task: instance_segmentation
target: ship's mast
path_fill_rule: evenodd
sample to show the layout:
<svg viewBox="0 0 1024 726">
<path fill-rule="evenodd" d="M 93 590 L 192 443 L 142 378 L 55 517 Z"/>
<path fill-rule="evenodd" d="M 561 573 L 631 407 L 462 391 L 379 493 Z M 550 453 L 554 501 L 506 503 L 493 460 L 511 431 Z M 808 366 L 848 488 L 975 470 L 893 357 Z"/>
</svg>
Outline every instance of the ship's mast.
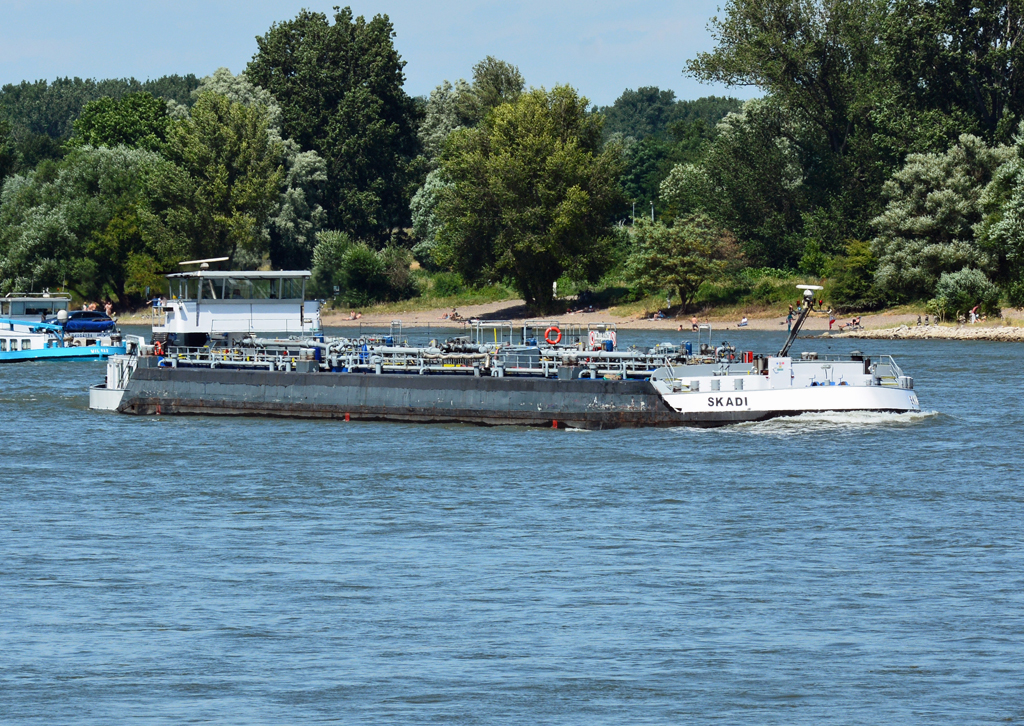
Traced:
<svg viewBox="0 0 1024 726">
<path fill-rule="evenodd" d="M 824 289 L 820 286 L 808 285 L 798 285 L 797 288 L 803 290 L 804 301 L 804 305 L 802 310 L 791 330 L 783 347 L 779 352 L 777 357 L 786 357 L 802 326 L 814 302 L 814 291 Z"/>
</svg>

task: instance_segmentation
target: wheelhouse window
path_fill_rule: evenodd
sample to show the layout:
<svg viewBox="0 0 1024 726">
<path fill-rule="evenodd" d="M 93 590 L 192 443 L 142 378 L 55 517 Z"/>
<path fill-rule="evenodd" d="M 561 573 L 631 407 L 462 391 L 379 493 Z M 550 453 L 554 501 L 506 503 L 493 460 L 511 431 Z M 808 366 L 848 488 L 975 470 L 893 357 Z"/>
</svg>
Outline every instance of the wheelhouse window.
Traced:
<svg viewBox="0 0 1024 726">
<path fill-rule="evenodd" d="M 224 299 L 252 299 L 251 286 L 251 281 L 243 278 L 225 278 L 224 285 Z"/>
<path fill-rule="evenodd" d="M 251 297 L 254 299 L 267 299 L 271 298 L 272 279 L 254 279 L 249 282 L 251 282 Z"/>
<path fill-rule="evenodd" d="M 300 278 L 283 278 L 281 281 L 281 299 L 301 299 L 303 296 L 303 280 Z"/>
</svg>

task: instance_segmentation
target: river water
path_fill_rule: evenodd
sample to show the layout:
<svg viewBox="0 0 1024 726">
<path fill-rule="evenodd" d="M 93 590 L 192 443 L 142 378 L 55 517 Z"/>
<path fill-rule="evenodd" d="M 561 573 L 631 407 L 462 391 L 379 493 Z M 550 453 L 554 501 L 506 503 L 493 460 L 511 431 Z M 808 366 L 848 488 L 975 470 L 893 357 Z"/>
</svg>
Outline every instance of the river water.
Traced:
<svg viewBox="0 0 1024 726">
<path fill-rule="evenodd" d="M 820 352 L 890 352 L 914 379 L 925 412 L 920 415 L 818 415 L 729 428 L 591 432 L 238 418 L 136 417 L 88 411 L 87 386 L 103 379 L 104 363 L 25 363 L 0 367 L 0 720 L 10 724 L 332 723 L 643 724 L 1020 723 L 1024 717 L 1024 500 L 1021 486 L 1023 347 L 1009 343 L 905 341 L 798 342 Z M 775 350 L 780 336 L 748 331 L 731 337 L 742 349 Z M 623 333 L 623 342 L 657 343 L 665 334 Z"/>
</svg>

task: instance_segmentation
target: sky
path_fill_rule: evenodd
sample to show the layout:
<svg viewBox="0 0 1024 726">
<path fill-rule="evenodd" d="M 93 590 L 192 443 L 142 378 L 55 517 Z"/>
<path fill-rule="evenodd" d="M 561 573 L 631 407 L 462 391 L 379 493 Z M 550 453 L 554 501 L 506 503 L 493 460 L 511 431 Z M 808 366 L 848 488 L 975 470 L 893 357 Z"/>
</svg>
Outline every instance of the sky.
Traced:
<svg viewBox="0 0 1024 726">
<path fill-rule="evenodd" d="M 730 95 L 745 99 L 760 95 L 755 89 L 700 84 L 682 73 L 687 60 L 714 47 L 707 23 L 723 0 L 616 2 L 609 0 L 447 0 L 353 0 L 350 4 L 356 15 L 388 14 L 395 28 L 395 45 L 406 63 L 406 90 L 411 96 L 426 95 L 442 81 L 470 77 L 472 65 L 489 54 L 518 66 L 530 87 L 569 83 L 597 105 L 610 105 L 625 89 L 651 85 L 673 90 L 680 100 L 709 95 Z M 279 0 L 161 0 L 0 0 L 0 84 L 68 76 L 91 78 L 135 77 L 144 80 L 174 73 L 204 76 L 223 66 L 238 74 L 256 51 L 255 36 L 265 34 L 273 22 L 291 19 L 303 8 L 332 15 L 334 2 Z"/>
</svg>

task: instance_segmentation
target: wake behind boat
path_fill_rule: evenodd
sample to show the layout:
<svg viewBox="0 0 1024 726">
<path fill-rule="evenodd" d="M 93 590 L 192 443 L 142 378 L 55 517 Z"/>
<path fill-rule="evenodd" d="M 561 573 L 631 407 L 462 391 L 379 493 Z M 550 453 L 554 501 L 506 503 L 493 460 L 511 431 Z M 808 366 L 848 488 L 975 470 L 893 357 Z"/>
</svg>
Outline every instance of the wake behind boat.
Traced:
<svg viewBox="0 0 1024 726">
<path fill-rule="evenodd" d="M 891 357 L 788 355 L 819 288 L 804 285 L 805 305 L 782 349 L 772 356 L 737 350 L 728 344 L 712 345 L 710 328 L 703 325 L 696 342 L 620 350 L 614 324 L 576 326 L 538 320 L 519 325 L 503 322 L 471 321 L 467 334 L 439 342 L 410 343 L 397 320 L 386 335 L 328 339 L 319 332 L 319 304 L 301 297 L 309 272 L 217 273 L 202 270 L 170 276 L 173 300 L 155 328 L 152 345 L 140 347 L 139 355 L 116 356 L 108 362 L 107 381 L 90 389 L 90 407 L 136 414 L 198 414 L 261 415 L 422 422 L 453 422 L 594 429 L 652 426 L 713 426 L 825 411 L 913 412 L 921 410 L 911 379 Z M 261 337 L 261 333 L 292 330 L 308 334 L 288 337 Z"/>
</svg>

